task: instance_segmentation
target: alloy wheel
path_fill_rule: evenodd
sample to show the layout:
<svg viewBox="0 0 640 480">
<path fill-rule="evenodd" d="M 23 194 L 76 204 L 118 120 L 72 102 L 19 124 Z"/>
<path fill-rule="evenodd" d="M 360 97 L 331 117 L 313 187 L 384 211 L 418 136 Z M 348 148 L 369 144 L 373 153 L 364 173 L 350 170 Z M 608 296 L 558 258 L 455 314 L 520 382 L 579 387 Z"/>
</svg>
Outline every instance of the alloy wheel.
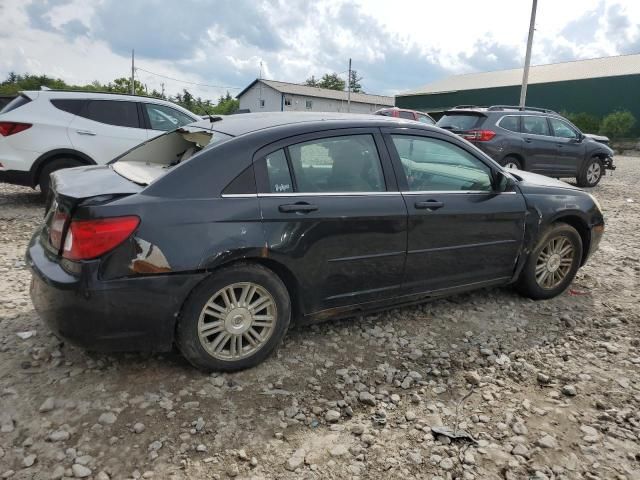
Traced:
<svg viewBox="0 0 640 480">
<path fill-rule="evenodd" d="M 535 274 L 537 284 L 542 288 L 547 289 L 553 289 L 559 286 L 568 275 L 573 264 L 575 252 L 573 245 L 567 237 L 563 236 L 559 236 L 552 239 L 544 246 L 539 255 L 536 263 Z"/>
<path fill-rule="evenodd" d="M 198 337 L 202 345 L 209 354 L 216 359 L 229 361 L 238 360 L 253 355 L 268 341 L 272 334 L 276 323 L 277 311 L 275 299 L 268 291 L 259 285 L 251 282 L 243 282 L 229 285 L 216 292 L 205 305 L 201 312 L 198 322 Z"/>
<path fill-rule="evenodd" d="M 595 161 L 587 168 L 586 177 L 589 184 L 595 184 L 599 179 L 601 175 L 601 167 L 599 162 Z"/>
</svg>

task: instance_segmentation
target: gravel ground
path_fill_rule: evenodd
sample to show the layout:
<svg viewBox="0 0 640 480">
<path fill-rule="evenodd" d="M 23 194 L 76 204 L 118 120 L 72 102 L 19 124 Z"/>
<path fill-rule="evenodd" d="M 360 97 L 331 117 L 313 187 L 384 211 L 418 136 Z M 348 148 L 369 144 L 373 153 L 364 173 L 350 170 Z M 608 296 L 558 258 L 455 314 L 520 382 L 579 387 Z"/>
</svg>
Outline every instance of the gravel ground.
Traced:
<svg viewBox="0 0 640 480">
<path fill-rule="evenodd" d="M 277 354 L 255 369 L 230 375 L 206 375 L 190 367 L 178 354 L 148 355 L 103 355 L 84 351 L 58 341 L 40 322 L 27 297 L 30 276 L 22 260 L 25 247 L 43 212 L 37 193 L 20 187 L 0 186 L 0 478 L 24 479 L 93 478 L 186 478 L 320 479 L 369 478 L 640 479 L 640 234 L 640 159 L 619 157 L 617 171 L 593 190 L 604 208 L 608 228 L 600 248 L 566 293 L 552 301 L 534 302 L 519 297 L 509 288 L 485 290 L 419 306 L 292 330 Z M 431 427 L 455 425 L 476 440 L 433 436 Z"/>
</svg>

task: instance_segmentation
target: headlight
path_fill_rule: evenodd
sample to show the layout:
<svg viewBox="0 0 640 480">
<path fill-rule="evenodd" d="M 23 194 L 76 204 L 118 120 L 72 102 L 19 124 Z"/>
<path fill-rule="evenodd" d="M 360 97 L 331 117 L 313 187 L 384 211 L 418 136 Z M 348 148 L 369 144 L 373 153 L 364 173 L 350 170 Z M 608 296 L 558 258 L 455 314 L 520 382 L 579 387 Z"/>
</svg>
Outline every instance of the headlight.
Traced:
<svg viewBox="0 0 640 480">
<path fill-rule="evenodd" d="M 599 202 L 595 196 L 591 194 L 588 194 L 589 196 L 592 200 L 598 209 L 598 210 L 602 211 L 602 208 Z"/>
</svg>

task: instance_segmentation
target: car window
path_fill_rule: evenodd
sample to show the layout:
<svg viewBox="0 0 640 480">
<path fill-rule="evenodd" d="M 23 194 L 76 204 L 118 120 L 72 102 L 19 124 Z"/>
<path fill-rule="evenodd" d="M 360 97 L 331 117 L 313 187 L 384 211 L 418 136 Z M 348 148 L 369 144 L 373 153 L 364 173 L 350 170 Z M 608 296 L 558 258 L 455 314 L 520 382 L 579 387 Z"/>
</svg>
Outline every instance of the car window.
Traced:
<svg viewBox="0 0 640 480">
<path fill-rule="evenodd" d="M 375 113 L 378 115 L 389 116 L 393 116 L 393 112 L 390 110 L 381 110 Z"/>
<path fill-rule="evenodd" d="M 399 110 L 398 115 L 400 118 L 414 120 L 415 118 L 413 112 L 401 111 L 400 112 Z"/>
<path fill-rule="evenodd" d="M 522 128 L 524 133 L 549 136 L 550 135 L 547 121 L 546 117 L 536 116 L 523 116 Z"/>
<path fill-rule="evenodd" d="M 173 108 L 166 106 L 146 103 L 144 105 L 149 118 L 151 129 L 165 131 L 170 131 L 187 124 L 194 122 L 195 120 L 189 116 Z"/>
<path fill-rule="evenodd" d="M 550 118 L 551 127 L 553 131 L 554 136 L 564 138 L 574 139 L 578 136 L 577 132 L 566 123 L 558 119 Z"/>
<path fill-rule="evenodd" d="M 433 125 L 435 124 L 435 121 L 431 118 L 428 116 L 420 114 L 418 114 L 418 121 L 419 121 L 426 124 Z"/>
<path fill-rule="evenodd" d="M 19 95 L 13 99 L 8 103 L 0 110 L 0 114 L 3 113 L 7 113 L 20 107 L 32 101 L 25 95 Z"/>
<path fill-rule="evenodd" d="M 52 99 L 51 102 L 55 107 L 61 110 L 71 114 L 76 115 L 80 114 L 88 102 L 87 100 L 81 99 Z"/>
<path fill-rule="evenodd" d="M 484 116 L 471 114 L 447 114 L 440 118 L 440 120 L 435 124 L 439 127 L 452 130 L 468 130 L 476 128 L 481 122 Z"/>
<path fill-rule="evenodd" d="M 319 139 L 290 146 L 289 153 L 298 192 L 377 192 L 386 190 L 382 169 L 375 142 L 371 135 L 352 135 Z"/>
<path fill-rule="evenodd" d="M 266 157 L 267 174 L 269 182 L 269 193 L 289 193 L 293 192 L 293 184 L 289 168 L 284 151 L 281 149 L 267 156 Z"/>
<path fill-rule="evenodd" d="M 94 121 L 106 124 L 123 127 L 140 128 L 137 106 L 135 102 L 106 100 L 90 100 L 85 111 L 80 113 L 80 115 Z"/>
<path fill-rule="evenodd" d="M 499 126 L 504 129 L 515 132 L 520 132 L 519 121 L 520 117 L 516 116 L 505 116 L 499 121 Z"/>
<path fill-rule="evenodd" d="M 433 138 L 403 135 L 392 135 L 393 142 L 401 161 L 406 176 L 410 191 L 492 191 L 491 176 L 491 171 L 489 167 L 469 153 L 457 146 L 448 142 Z"/>
</svg>

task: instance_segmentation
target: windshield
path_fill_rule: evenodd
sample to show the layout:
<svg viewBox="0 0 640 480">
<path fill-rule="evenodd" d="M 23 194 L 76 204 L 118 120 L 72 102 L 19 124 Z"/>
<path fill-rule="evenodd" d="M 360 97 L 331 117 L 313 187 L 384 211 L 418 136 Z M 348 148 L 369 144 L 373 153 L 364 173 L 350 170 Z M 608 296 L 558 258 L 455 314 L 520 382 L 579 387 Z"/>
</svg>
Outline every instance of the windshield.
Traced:
<svg viewBox="0 0 640 480">
<path fill-rule="evenodd" d="M 476 128 L 480 122 L 483 116 L 475 114 L 445 114 L 436 124 L 438 127 L 452 130 L 468 130 Z"/>
<path fill-rule="evenodd" d="M 199 127 L 186 126 L 157 137 L 140 145 L 121 156 L 111 163 L 113 170 L 125 178 L 141 185 L 148 185 L 164 174 L 173 167 L 188 160 L 200 152 L 234 137 L 223 133 Z"/>
</svg>

